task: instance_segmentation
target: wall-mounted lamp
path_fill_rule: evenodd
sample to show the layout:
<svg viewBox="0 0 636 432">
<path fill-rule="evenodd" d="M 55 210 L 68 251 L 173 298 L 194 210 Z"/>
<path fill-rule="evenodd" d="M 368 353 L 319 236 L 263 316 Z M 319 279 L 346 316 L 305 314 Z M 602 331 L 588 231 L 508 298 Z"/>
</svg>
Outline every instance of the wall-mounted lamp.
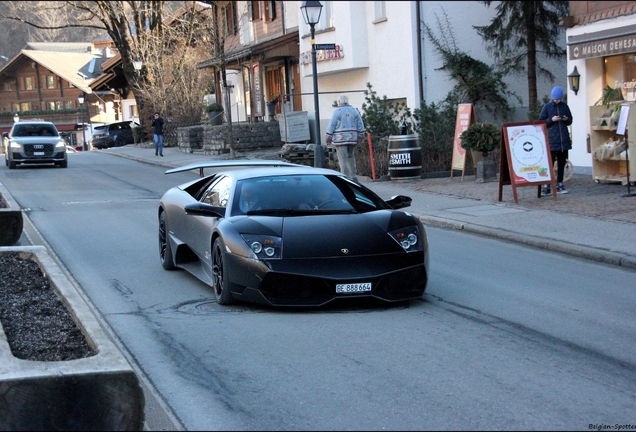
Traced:
<svg viewBox="0 0 636 432">
<path fill-rule="evenodd" d="M 13 119 L 15 123 L 19 122 L 19 116 L 17 112 L 14 115 Z"/>
<path fill-rule="evenodd" d="M 576 95 L 577 94 L 580 87 L 580 74 L 579 74 L 576 66 L 575 66 L 573 71 L 567 76 L 569 82 L 570 88 L 575 94 Z"/>
</svg>

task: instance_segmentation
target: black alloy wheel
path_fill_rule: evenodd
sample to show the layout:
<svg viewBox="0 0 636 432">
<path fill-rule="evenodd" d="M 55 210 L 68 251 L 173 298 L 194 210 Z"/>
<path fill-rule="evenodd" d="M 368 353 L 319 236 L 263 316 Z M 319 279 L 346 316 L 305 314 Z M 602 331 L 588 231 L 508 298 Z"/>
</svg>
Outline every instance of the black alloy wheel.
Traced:
<svg viewBox="0 0 636 432">
<path fill-rule="evenodd" d="M 230 292 L 227 281 L 227 270 L 224 264 L 224 247 L 223 242 L 220 237 L 214 241 L 212 255 L 212 267 L 214 288 L 217 298 L 217 302 L 221 305 L 229 305 L 235 302 Z"/>
<path fill-rule="evenodd" d="M 162 265 L 164 269 L 168 270 L 172 270 L 176 268 L 172 255 L 170 243 L 168 240 L 166 217 L 165 212 L 162 212 L 159 218 L 159 229 L 158 234 L 159 246 L 160 260 Z"/>
</svg>

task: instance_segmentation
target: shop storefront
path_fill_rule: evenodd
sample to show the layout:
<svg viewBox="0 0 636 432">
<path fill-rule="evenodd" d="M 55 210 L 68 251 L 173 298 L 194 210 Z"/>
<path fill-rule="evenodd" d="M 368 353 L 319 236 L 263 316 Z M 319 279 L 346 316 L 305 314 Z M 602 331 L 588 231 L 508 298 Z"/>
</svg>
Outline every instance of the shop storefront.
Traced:
<svg viewBox="0 0 636 432">
<path fill-rule="evenodd" d="M 568 29 L 568 71 L 574 72 L 575 66 L 580 75 L 580 89 L 573 89 L 570 84 L 567 102 L 571 109 L 574 121 L 572 127 L 573 148 L 570 152 L 570 159 L 576 168 L 576 172 L 590 174 L 596 182 L 619 182 L 626 185 L 628 169 L 627 152 L 627 140 L 624 135 L 616 133 L 622 106 L 630 108 L 626 124 L 627 136 L 636 137 L 636 108 L 634 104 L 636 100 L 636 14 L 618 18 L 600 21 L 584 26 Z M 629 162 L 630 181 L 634 182 L 636 171 L 636 156 L 631 152 Z"/>
</svg>

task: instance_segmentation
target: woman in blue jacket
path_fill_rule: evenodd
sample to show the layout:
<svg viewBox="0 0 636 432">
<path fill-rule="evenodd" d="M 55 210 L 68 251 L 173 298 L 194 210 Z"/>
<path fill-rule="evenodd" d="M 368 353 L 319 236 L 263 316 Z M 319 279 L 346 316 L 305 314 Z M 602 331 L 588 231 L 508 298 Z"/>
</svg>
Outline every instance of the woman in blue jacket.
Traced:
<svg viewBox="0 0 636 432">
<path fill-rule="evenodd" d="M 568 152 L 572 147 L 568 126 L 572 124 L 572 115 L 567 104 L 562 101 L 564 93 L 561 87 L 556 86 L 552 89 L 551 96 L 552 100 L 543 107 L 538 120 L 545 120 L 547 128 L 549 144 L 550 144 L 552 166 L 557 160 L 557 194 L 566 194 L 569 192 L 563 187 L 564 170 L 568 156 Z M 551 190 L 550 185 L 543 185 L 542 192 L 542 196 L 551 195 Z"/>
</svg>

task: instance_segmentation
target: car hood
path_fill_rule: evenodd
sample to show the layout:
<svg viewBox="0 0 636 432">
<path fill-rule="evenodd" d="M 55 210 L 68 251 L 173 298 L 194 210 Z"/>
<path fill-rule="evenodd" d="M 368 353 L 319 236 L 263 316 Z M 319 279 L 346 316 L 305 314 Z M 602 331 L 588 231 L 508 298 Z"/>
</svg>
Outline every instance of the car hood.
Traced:
<svg viewBox="0 0 636 432">
<path fill-rule="evenodd" d="M 255 216 L 243 219 L 235 224 L 235 228 L 241 233 L 260 234 L 278 236 L 283 239 L 283 258 L 316 258 L 351 257 L 404 252 L 402 248 L 387 232 L 390 226 L 397 228 L 395 219 L 399 219 L 397 225 L 413 225 L 412 217 L 404 218 L 405 213 L 385 210 L 371 213 L 356 214 L 282 217 Z"/>
</svg>

